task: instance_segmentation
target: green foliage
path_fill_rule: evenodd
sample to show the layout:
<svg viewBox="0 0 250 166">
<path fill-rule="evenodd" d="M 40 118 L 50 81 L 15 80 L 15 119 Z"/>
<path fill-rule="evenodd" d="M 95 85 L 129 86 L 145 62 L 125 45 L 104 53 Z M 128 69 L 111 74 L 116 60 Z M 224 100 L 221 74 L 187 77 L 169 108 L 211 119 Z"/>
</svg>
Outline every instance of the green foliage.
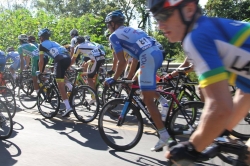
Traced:
<svg viewBox="0 0 250 166">
<path fill-rule="evenodd" d="M 205 7 L 205 12 L 208 16 L 219 17 L 228 18 L 238 20 L 243 20 L 249 18 L 250 18 L 250 1 L 248 0 L 208 0 L 208 1 Z"/>
</svg>

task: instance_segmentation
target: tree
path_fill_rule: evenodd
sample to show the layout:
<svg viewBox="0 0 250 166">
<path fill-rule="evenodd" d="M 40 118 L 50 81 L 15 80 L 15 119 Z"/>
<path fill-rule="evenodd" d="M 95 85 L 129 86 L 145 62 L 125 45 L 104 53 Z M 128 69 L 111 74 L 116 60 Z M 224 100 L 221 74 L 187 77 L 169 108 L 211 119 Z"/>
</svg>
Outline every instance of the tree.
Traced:
<svg viewBox="0 0 250 166">
<path fill-rule="evenodd" d="M 250 0 L 212 0 L 208 0 L 208 1 L 205 7 L 205 11 L 208 16 L 219 17 L 228 18 L 238 20 L 243 20 L 249 18 L 250 18 Z"/>
</svg>

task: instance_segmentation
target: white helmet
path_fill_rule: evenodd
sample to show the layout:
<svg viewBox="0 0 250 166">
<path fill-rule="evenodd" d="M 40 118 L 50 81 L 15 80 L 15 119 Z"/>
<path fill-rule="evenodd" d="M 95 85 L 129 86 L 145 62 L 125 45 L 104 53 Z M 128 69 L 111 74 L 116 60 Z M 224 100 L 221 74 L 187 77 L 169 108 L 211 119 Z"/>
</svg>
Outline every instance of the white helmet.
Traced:
<svg viewBox="0 0 250 166">
<path fill-rule="evenodd" d="M 28 36 L 26 34 L 22 34 L 18 36 L 18 39 L 24 42 L 27 42 L 28 40 Z"/>
</svg>

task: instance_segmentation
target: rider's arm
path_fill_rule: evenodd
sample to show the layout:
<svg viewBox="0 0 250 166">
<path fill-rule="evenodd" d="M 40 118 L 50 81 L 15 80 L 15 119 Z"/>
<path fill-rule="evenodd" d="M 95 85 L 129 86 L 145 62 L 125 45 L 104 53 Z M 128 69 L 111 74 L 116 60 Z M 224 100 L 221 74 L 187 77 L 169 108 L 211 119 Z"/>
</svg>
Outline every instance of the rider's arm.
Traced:
<svg viewBox="0 0 250 166">
<path fill-rule="evenodd" d="M 126 66 L 126 61 L 124 57 L 124 53 L 125 52 L 121 51 L 116 53 L 117 59 L 118 61 L 116 70 L 113 78 L 116 80 L 117 80 L 124 70 Z"/>
<path fill-rule="evenodd" d="M 29 66 L 30 62 L 30 57 L 28 56 L 26 56 L 24 57 L 26 61 L 26 65 Z"/>
<path fill-rule="evenodd" d="M 127 78 L 130 79 L 132 79 L 136 71 L 137 66 L 138 64 L 138 60 L 134 58 L 133 58 L 129 71 Z"/>
<path fill-rule="evenodd" d="M 113 56 L 113 64 L 111 69 L 112 71 L 116 71 L 117 66 L 117 62 L 118 62 L 116 53 L 113 51 L 112 50 Z"/>
<path fill-rule="evenodd" d="M 185 58 L 184 62 L 177 68 L 188 67 L 190 64 L 188 60 L 188 58 Z M 174 77 L 178 75 L 178 72 L 175 70 L 169 74 L 173 75 L 171 76 Z M 193 69 L 192 67 L 191 69 L 190 69 L 184 72 L 188 73 L 194 70 Z"/>
<path fill-rule="evenodd" d="M 41 74 L 42 72 L 42 71 L 44 63 L 44 53 L 45 52 L 41 51 L 39 53 L 39 70 Z"/>
<path fill-rule="evenodd" d="M 20 70 L 23 71 L 24 65 L 24 59 L 22 58 L 24 58 L 23 54 L 22 47 L 18 47 L 18 50 L 17 50 L 20 56 L 20 63 L 21 67 L 20 65 Z"/>
</svg>

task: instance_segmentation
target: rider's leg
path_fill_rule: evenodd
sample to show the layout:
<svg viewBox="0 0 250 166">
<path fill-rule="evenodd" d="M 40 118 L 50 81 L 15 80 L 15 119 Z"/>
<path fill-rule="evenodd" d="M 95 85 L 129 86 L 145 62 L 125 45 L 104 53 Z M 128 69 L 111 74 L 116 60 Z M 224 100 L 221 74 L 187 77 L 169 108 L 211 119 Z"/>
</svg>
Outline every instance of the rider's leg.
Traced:
<svg viewBox="0 0 250 166">
<path fill-rule="evenodd" d="M 240 120 L 244 118 L 250 109 L 250 103 L 249 101 L 250 97 L 250 93 L 244 93 L 242 90 L 238 89 L 237 88 L 233 101 L 234 106 L 234 111 L 231 117 L 231 121 L 230 119 L 229 122 L 227 126 L 227 128 L 229 131 L 233 129 L 239 122 Z"/>
</svg>

